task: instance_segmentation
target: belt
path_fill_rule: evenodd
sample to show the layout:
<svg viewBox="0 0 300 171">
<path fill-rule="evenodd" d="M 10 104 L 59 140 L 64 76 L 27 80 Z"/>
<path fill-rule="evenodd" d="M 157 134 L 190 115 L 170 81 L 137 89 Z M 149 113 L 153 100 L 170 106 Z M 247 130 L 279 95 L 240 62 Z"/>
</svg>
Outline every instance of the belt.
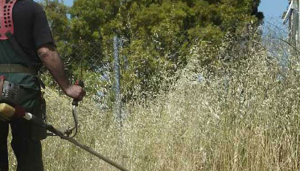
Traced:
<svg viewBox="0 0 300 171">
<path fill-rule="evenodd" d="M 34 70 L 34 69 L 26 67 L 22 65 L 18 64 L 0 64 L 0 73 L 27 73 L 33 75 L 37 75 L 37 71 Z"/>
</svg>

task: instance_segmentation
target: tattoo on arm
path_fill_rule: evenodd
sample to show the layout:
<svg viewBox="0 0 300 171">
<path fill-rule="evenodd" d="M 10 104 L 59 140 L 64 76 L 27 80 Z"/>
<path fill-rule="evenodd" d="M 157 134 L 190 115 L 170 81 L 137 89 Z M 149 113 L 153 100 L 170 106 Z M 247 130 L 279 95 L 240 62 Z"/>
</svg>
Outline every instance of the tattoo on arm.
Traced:
<svg viewBox="0 0 300 171">
<path fill-rule="evenodd" d="M 38 55 L 41 59 L 42 60 L 43 58 L 48 56 L 50 54 L 48 53 L 54 52 L 56 51 L 55 46 L 54 46 L 51 44 L 46 44 L 42 46 L 38 49 Z"/>
</svg>

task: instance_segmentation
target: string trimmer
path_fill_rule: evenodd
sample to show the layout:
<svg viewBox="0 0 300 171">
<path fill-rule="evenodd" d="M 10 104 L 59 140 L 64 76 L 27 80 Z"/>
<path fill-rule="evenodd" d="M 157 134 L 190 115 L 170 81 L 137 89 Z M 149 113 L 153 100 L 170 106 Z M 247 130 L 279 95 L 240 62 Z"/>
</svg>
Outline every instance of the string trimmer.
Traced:
<svg viewBox="0 0 300 171">
<path fill-rule="evenodd" d="M 12 106 L 6 103 L 0 103 L 0 119 L 5 120 L 10 120 L 16 118 L 23 118 L 32 123 L 33 124 L 37 125 L 44 128 L 49 131 L 54 135 L 59 136 L 59 137 L 72 143 L 82 149 L 101 159 L 122 171 L 129 171 L 117 163 L 104 156 L 87 146 L 80 143 L 74 139 L 75 134 L 76 135 L 77 131 L 78 123 L 77 119 L 76 108 L 78 105 L 78 101 L 74 100 L 72 104 L 73 106 L 73 114 L 75 125 L 75 126 L 63 132 L 55 128 L 51 125 L 46 123 L 41 119 L 38 118 L 30 113 L 26 112 L 25 113 L 25 109 L 19 106 L 12 107 Z M 71 134 L 75 129 L 75 133 L 71 136 Z M 82 84 L 84 83 L 78 83 L 80 84 L 78 85 Z"/>
</svg>

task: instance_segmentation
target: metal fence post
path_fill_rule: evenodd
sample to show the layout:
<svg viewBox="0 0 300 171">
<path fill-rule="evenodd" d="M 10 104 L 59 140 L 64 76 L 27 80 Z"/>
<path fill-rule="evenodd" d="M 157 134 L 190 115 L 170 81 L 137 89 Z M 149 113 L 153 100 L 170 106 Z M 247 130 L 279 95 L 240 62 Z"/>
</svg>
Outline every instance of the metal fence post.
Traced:
<svg viewBox="0 0 300 171">
<path fill-rule="evenodd" d="M 296 49 L 298 47 L 299 35 L 299 0 L 294 0 L 294 5 L 293 3 L 294 7 L 292 8 L 294 8 L 293 12 L 291 16 L 291 34 L 292 38 L 291 38 L 293 46 L 295 46 Z"/>
<path fill-rule="evenodd" d="M 114 37 L 114 61 L 115 79 L 115 113 L 117 121 L 121 123 L 122 119 L 121 110 L 121 99 L 120 82 L 120 67 L 119 50 L 119 39 L 117 35 L 115 36 Z"/>
<path fill-rule="evenodd" d="M 300 0 L 289 0 L 290 5 L 285 15 L 283 23 L 285 24 L 288 19 L 289 21 L 289 41 L 292 46 L 291 51 L 292 55 L 293 54 L 296 52 L 294 48 L 298 48 L 299 45 L 298 41 L 300 40 L 300 26 L 299 28 L 300 14 L 299 16 L 300 5 L 299 4 Z"/>
<path fill-rule="evenodd" d="M 299 28 L 300 29 L 299 25 L 300 17 L 299 13 L 300 7 L 300 0 L 295 0 L 297 1 L 296 6 L 296 10 L 295 15 L 296 13 L 295 18 L 296 18 L 295 25 L 296 29 L 295 27 L 296 33 L 296 38 L 295 36 L 296 45 L 295 45 L 298 50 L 300 37 L 300 32 Z"/>
<path fill-rule="evenodd" d="M 297 22 L 298 18 L 297 15 L 298 17 L 297 13 L 298 7 L 297 3 L 298 5 L 298 0 L 294 0 L 293 3 L 293 7 L 291 8 L 293 8 L 292 12 L 290 16 L 290 39 L 291 43 L 295 48 L 297 45 L 297 35 L 296 37 L 297 33 Z"/>
</svg>

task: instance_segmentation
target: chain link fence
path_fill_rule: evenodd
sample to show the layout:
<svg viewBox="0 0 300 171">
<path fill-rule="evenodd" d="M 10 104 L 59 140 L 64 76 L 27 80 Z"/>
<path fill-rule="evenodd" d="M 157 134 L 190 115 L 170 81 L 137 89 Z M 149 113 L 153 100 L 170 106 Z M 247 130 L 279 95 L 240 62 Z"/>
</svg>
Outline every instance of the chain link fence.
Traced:
<svg viewBox="0 0 300 171">
<path fill-rule="evenodd" d="M 122 98 L 122 83 L 120 83 L 120 79 L 122 79 L 124 73 L 130 68 L 128 58 L 122 53 L 122 46 L 125 46 L 120 39 L 115 42 L 113 38 L 106 43 L 103 49 L 101 42 L 80 42 L 75 43 L 61 42 L 57 42 L 58 51 L 64 63 L 66 72 L 69 79 L 73 82 L 78 79 L 81 79 L 85 81 L 85 85 L 89 96 L 93 98 L 98 103 L 100 108 L 104 109 L 121 108 L 122 104 L 118 102 L 118 107 L 115 103 L 118 98 Z M 263 43 L 272 57 L 276 56 L 282 64 L 283 68 L 287 66 L 290 46 L 287 44 L 289 35 L 288 25 L 283 25 L 282 18 L 280 17 L 266 17 L 264 20 L 264 24 L 260 27 Z M 45 74 L 44 79 L 46 85 L 53 86 L 58 86 L 48 74 Z M 140 74 L 139 70 L 132 74 Z M 278 53 L 278 49 L 281 49 L 281 54 Z M 147 58 L 143 59 L 147 63 Z M 117 48 L 113 46 L 117 44 Z M 165 57 L 169 59 L 169 56 Z M 134 63 L 136 61 L 130 61 Z"/>
<path fill-rule="evenodd" d="M 268 52 L 269 56 L 273 58 L 275 57 L 282 67 L 282 69 L 283 75 L 286 70 L 289 64 L 289 57 L 291 53 L 292 48 L 289 43 L 289 31 L 288 24 L 283 24 L 283 20 L 282 17 L 265 17 L 264 22 L 265 23 L 261 26 L 262 34 L 262 40 L 264 45 Z"/>
<path fill-rule="evenodd" d="M 102 44 L 99 42 L 79 42 L 75 43 L 59 42 L 57 44 L 57 50 L 64 64 L 67 77 L 73 83 L 77 80 L 83 80 L 85 84 L 85 88 L 87 92 L 87 98 L 91 98 L 96 101 L 99 105 L 99 109 L 105 110 L 112 109 L 116 112 L 117 118 L 121 119 L 121 113 L 125 113 L 122 108 L 121 97 L 120 71 L 121 69 L 125 70 L 127 68 L 120 68 L 120 63 L 126 63 L 128 62 L 125 56 L 121 56 L 121 52 L 120 51 L 122 44 L 118 39 L 116 43 L 112 40 L 106 43 L 111 47 L 106 49 L 101 47 Z M 56 89 L 61 92 L 60 88 L 57 84 L 52 78 L 51 74 L 45 69 L 43 69 L 42 79 L 46 85 Z M 115 43 L 117 48 L 113 48 Z"/>
</svg>

